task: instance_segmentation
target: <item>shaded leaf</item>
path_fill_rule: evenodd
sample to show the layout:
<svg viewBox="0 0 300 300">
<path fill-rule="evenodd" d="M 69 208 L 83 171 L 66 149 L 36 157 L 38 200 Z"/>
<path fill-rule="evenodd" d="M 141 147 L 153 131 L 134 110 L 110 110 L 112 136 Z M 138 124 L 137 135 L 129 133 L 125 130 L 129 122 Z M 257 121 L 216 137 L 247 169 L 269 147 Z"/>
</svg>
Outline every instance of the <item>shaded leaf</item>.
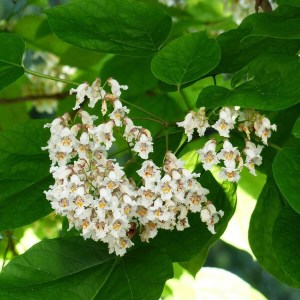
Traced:
<svg viewBox="0 0 300 300">
<path fill-rule="evenodd" d="M 132 56 L 151 56 L 156 52 L 167 37 L 171 28 L 171 18 L 161 10 L 142 3 L 125 0 L 117 0 L 113 1 L 107 0 L 89 0 L 88 5 L 80 0 L 75 0 L 70 3 L 52 8 L 46 11 L 51 28 L 59 38 L 66 42 L 85 49 L 92 50 L 104 53 L 111 53 Z"/>
<path fill-rule="evenodd" d="M 300 283 L 296 282 L 283 271 L 282 266 L 278 261 L 273 246 L 273 239 L 272 234 L 275 221 L 281 210 L 284 206 L 284 204 L 273 180 L 271 178 L 265 185 L 258 199 L 254 212 L 252 213 L 249 230 L 249 240 L 250 246 L 260 265 L 268 272 L 283 282 L 294 287 L 300 287 Z"/>
<path fill-rule="evenodd" d="M 275 251 L 277 255 L 278 261 L 283 270 L 292 278 L 300 284 L 300 275 L 299 271 L 300 265 L 299 246 L 300 222 L 300 215 L 293 210 L 289 207 L 284 207 L 286 208 L 282 209 L 276 220 L 274 225 L 273 236 L 273 244 Z"/>
<path fill-rule="evenodd" d="M 217 42 L 213 39 L 209 38 L 206 31 L 196 33 L 192 33 L 178 38 L 167 45 L 153 58 L 151 66 L 153 74 L 160 80 L 168 84 L 180 86 L 193 81 L 208 73 L 210 71 L 217 65 L 220 60 L 220 50 Z"/>
<path fill-rule="evenodd" d="M 9 297 L 17 299 L 54 299 L 52 298 L 81 300 L 96 299 L 138 299 L 155 300 L 159 298 L 166 280 L 172 276 L 172 265 L 169 258 L 157 249 L 150 247 L 142 247 L 129 251 L 125 256 L 121 258 L 108 254 L 106 244 L 89 240 L 84 241 L 82 237 L 73 237 L 71 238 L 62 238 L 51 240 L 45 240 L 35 245 L 25 253 L 11 261 L 3 270 L 0 276 L 1 297 Z"/>
<path fill-rule="evenodd" d="M 0 90 L 6 87 L 15 81 L 24 74 L 24 69 L 22 65 L 22 61 L 25 48 L 25 44 L 20 38 L 15 35 L 8 33 L 0 33 Z"/>
<path fill-rule="evenodd" d="M 43 129 L 44 121 L 30 121 L 23 125 L 19 125 L 12 129 L 0 132 L 0 226 L 0 230 L 11 229 L 28 224 L 48 214 L 51 210 L 49 202 L 45 200 L 43 191 L 48 188 L 52 180 L 49 171 L 50 162 L 46 151 L 42 151 L 41 147 L 46 145 L 50 133 Z"/>
<path fill-rule="evenodd" d="M 272 165 L 273 173 L 276 182 L 280 190 L 283 194 L 286 199 L 292 207 L 296 212 L 300 213 L 300 203 L 299 199 L 300 191 L 300 150 L 293 149 L 289 148 L 285 148 L 278 152 Z"/>
<path fill-rule="evenodd" d="M 300 86 L 298 83 L 300 79 L 300 70 L 299 66 L 300 62 L 298 56 L 283 54 L 275 54 L 273 55 L 263 55 L 252 61 L 247 67 L 248 81 L 231 90 L 218 86 L 209 86 L 203 89 L 198 98 L 197 105 L 199 107 L 204 106 L 208 108 L 212 108 L 226 106 L 237 106 L 249 108 L 248 107 L 266 110 L 280 110 L 294 105 L 300 102 Z"/>
</svg>

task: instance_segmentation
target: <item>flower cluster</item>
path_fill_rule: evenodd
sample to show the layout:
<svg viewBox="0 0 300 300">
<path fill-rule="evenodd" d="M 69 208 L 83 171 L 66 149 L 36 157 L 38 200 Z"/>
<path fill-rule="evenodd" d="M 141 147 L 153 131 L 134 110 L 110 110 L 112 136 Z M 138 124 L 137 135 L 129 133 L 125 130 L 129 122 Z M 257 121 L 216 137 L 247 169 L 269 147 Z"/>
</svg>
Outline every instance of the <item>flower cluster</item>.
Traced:
<svg viewBox="0 0 300 300">
<path fill-rule="evenodd" d="M 216 211 L 215 206 L 206 198 L 209 191 L 201 186 L 197 179 L 201 175 L 191 173 L 184 168 L 184 163 L 168 150 L 166 154 L 162 169 L 155 165 L 153 161 L 148 159 L 149 153 L 153 151 L 152 138 L 150 132 L 145 128 L 134 125 L 132 120 L 128 117 L 129 109 L 120 102 L 121 89 L 127 89 L 127 86 L 122 86 L 115 80 L 111 78 L 106 81 L 110 87 L 110 92 L 105 91 L 98 78 L 91 86 L 85 83 L 70 91 L 76 94 L 77 101 L 74 110 L 79 109 L 75 117 L 81 121 L 75 125 L 68 113 L 44 126 L 50 128 L 51 134 L 48 145 L 42 149 L 49 150 L 49 155 L 52 162 L 50 170 L 55 181 L 45 193 L 56 213 L 67 217 L 71 228 L 75 228 L 82 231 L 82 236 L 107 243 L 110 254 L 114 252 L 118 255 L 124 255 L 127 249 L 133 245 L 132 239 L 136 232 L 140 233 L 141 240 L 146 242 L 157 235 L 158 229 L 173 230 L 183 230 L 189 226 L 187 215 L 190 212 L 198 212 L 201 219 L 212 233 L 215 233 L 214 226 L 222 215 L 223 211 Z M 123 136 L 132 148 L 144 161 L 137 173 L 141 177 L 140 186 L 127 176 L 123 169 L 115 159 L 109 158 L 108 152 L 111 148 L 115 139 L 114 135 L 116 131 Z M 103 116 L 107 114 L 110 108 L 109 119 L 96 126 L 97 116 L 92 115 L 78 108 L 88 98 L 89 106 L 93 107 L 101 99 Z"/>
<path fill-rule="evenodd" d="M 205 108 L 201 107 L 197 113 L 193 112 L 188 113 L 183 122 L 176 123 L 179 127 L 183 127 L 188 137 L 188 141 L 191 140 L 194 129 L 197 129 L 199 136 L 203 136 L 207 128 L 211 127 L 216 130 L 223 139 L 223 145 L 221 150 L 217 154 L 218 143 L 214 138 L 207 141 L 203 148 L 197 151 L 200 157 L 204 169 L 209 170 L 214 166 L 218 164 L 222 161 L 223 165 L 219 174 L 220 178 L 233 182 L 237 182 L 240 178 L 240 173 L 244 165 L 249 170 L 251 174 L 256 175 L 255 170 L 255 165 L 259 166 L 262 162 L 261 152 L 264 146 L 255 144 L 251 138 L 252 133 L 266 145 L 272 131 L 276 131 L 276 125 L 271 123 L 269 119 L 252 109 L 241 110 L 237 107 L 222 107 L 219 112 L 219 118 L 215 123 L 210 126 L 205 115 Z M 235 128 L 246 134 L 245 146 L 242 152 L 245 156 L 244 160 L 237 147 L 234 147 L 228 139 L 230 136 L 230 131 Z"/>
</svg>

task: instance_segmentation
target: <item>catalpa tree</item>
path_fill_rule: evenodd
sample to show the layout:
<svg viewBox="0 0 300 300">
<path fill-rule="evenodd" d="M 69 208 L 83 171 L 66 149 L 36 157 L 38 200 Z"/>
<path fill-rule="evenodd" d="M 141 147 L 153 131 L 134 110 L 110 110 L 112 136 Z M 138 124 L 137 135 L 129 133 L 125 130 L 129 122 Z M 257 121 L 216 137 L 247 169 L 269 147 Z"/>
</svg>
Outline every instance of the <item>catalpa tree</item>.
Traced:
<svg viewBox="0 0 300 300">
<path fill-rule="evenodd" d="M 5 265 L 0 275 L 0 299 L 11 299 L 160 299 L 166 280 L 173 278 L 173 263 L 178 263 L 192 272 L 200 270 L 213 243 L 221 237 L 234 213 L 237 201 L 236 188 L 242 178 L 247 177 L 246 193 L 256 191 L 261 179 L 257 174 L 265 174 L 266 181 L 259 195 L 249 226 L 249 243 L 258 262 L 269 273 L 291 287 L 300 288 L 298 244 L 300 227 L 300 150 L 299 87 L 300 4 L 298 0 L 278 1 L 274 11 L 269 1 L 252 1 L 257 12 L 246 17 L 238 27 L 225 16 L 220 22 L 227 28 L 211 28 L 201 18 L 202 1 L 179 2 L 177 7 L 169 7 L 156 1 L 110 0 L 74 0 L 50 7 L 37 16 L 32 12 L 17 21 L 11 15 L 0 35 L 0 71 L 1 105 L 1 116 L 4 120 L 0 134 L 0 231 L 7 233 L 38 220 L 54 211 L 62 227 L 58 238 L 44 239 Z M 33 120 L 28 120 L 25 103 L 32 99 L 30 109 Z M 24 5 L 45 5 L 32 0 Z M 36 49 L 49 51 L 36 57 Z M 44 68 L 38 68 L 42 56 Z M 46 118 L 37 120 L 36 116 L 41 114 Z"/>
</svg>

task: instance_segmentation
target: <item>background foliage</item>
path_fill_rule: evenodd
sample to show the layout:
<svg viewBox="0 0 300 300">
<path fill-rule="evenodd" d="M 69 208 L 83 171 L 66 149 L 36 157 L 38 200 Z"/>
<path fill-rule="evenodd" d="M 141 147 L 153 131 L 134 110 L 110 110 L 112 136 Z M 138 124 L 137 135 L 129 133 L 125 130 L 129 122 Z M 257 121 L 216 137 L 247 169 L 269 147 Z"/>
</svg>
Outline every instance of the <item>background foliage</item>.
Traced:
<svg viewBox="0 0 300 300">
<path fill-rule="evenodd" d="M 300 6 L 297 0 L 272 2 L 275 11 L 254 13 L 254 1 L 249 1 L 248 7 L 237 1 L 197 0 L 175 1 L 171 7 L 169 1 L 99 0 L 82 1 L 6 0 L 0 4 L 0 230 L 0 245 L 3 267 L 0 277 L 0 293 L 1 299 L 103 299 L 157 299 L 161 296 L 166 299 L 180 299 L 180 290 L 193 286 L 196 294 L 207 277 L 220 277 L 219 287 L 225 275 L 203 267 L 208 254 L 207 265 L 212 265 L 214 260 L 208 253 L 211 247 L 228 228 L 222 239 L 250 252 L 267 272 L 290 287 L 300 288 L 299 255 L 300 202 L 299 198 L 300 176 L 300 120 L 299 113 L 300 85 L 299 50 L 300 40 Z M 106 245 L 83 239 L 74 231 L 67 231 L 65 221 L 51 213 L 51 208 L 43 193 L 51 183 L 48 154 L 40 149 L 46 144 L 50 134 L 42 127 L 49 119 L 71 110 L 74 102 L 68 94 L 71 80 L 76 82 L 91 81 L 98 76 L 105 78 L 112 76 L 130 88 L 123 94 L 137 123 L 150 129 L 155 139 L 155 161 L 161 164 L 165 150 L 164 129 L 169 131 L 169 147 L 185 160 L 189 169 L 202 171 L 195 151 L 204 145 L 205 138 L 195 138 L 187 145 L 181 130 L 172 128 L 166 129 L 148 120 L 134 105 L 140 106 L 170 123 L 182 120 L 188 111 L 203 106 L 209 109 L 237 105 L 241 107 L 259 109 L 279 128 L 263 151 L 264 160 L 256 177 L 251 179 L 247 173 L 237 186 L 217 181 L 211 173 L 204 173 L 200 181 L 210 189 L 210 196 L 217 208 L 226 213 L 216 227 L 217 235 L 211 235 L 195 214 L 190 216 L 191 227 L 183 232 L 162 232 L 147 245 L 138 242 L 122 259 L 108 254 Z M 273 299 L 297 299 L 299 293 L 283 287 L 267 295 Z M 120 139 L 114 149 L 120 161 L 127 161 L 126 150 Z M 250 249 L 240 236 L 236 230 L 243 228 L 249 229 Z M 252 293 L 251 299 L 264 299 L 245 284 L 245 299 Z M 247 281 L 267 294 L 267 290 L 244 276 Z M 50 77 L 60 77 L 64 83 L 52 81 Z M 219 256 L 223 246 L 217 243 L 211 250 L 220 249 Z M 244 139 L 237 134 L 234 138 L 240 144 Z M 242 212 L 243 220 L 241 224 L 236 223 Z M 250 210 L 256 205 L 250 219 Z"/>
</svg>

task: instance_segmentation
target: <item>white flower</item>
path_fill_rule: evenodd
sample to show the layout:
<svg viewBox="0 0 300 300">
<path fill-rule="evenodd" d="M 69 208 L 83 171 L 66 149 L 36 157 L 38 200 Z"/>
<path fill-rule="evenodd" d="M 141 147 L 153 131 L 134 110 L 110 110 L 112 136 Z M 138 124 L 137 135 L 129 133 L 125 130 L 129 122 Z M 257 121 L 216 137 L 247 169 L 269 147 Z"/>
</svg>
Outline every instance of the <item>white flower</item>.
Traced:
<svg viewBox="0 0 300 300">
<path fill-rule="evenodd" d="M 81 104 L 84 102 L 85 98 L 90 92 L 89 90 L 90 88 L 88 83 L 82 83 L 84 84 L 80 84 L 76 89 L 72 88 L 70 91 L 70 95 L 74 93 L 76 93 L 76 104 L 73 109 L 74 110 L 79 109 Z"/>
<path fill-rule="evenodd" d="M 215 165 L 219 163 L 216 152 L 216 146 L 217 144 L 215 140 L 214 139 L 210 139 L 204 146 L 204 148 L 198 150 L 197 153 L 199 154 L 202 164 L 203 162 L 203 167 L 205 170 L 209 170 L 210 169 Z"/>
<path fill-rule="evenodd" d="M 123 90 L 127 90 L 128 88 L 128 86 L 126 85 L 120 85 L 115 79 L 111 78 L 110 78 L 107 80 L 110 87 L 111 87 L 111 91 L 113 95 L 114 95 L 118 98 L 120 97 L 121 93 L 121 89 Z"/>
<path fill-rule="evenodd" d="M 110 114 L 109 115 L 110 119 L 114 121 L 116 126 L 119 127 L 123 126 L 122 125 L 122 119 L 123 119 L 125 115 L 129 113 L 129 109 L 125 106 L 121 107 L 123 108 L 114 109 L 112 113 Z"/>
<path fill-rule="evenodd" d="M 153 146 L 152 139 L 147 136 L 148 135 L 142 134 L 141 134 L 133 149 L 133 151 L 137 152 L 141 158 L 146 159 L 148 159 L 148 156 L 150 152 L 153 152 Z"/>
<path fill-rule="evenodd" d="M 183 127 L 188 138 L 188 142 L 192 139 L 192 135 L 195 127 L 194 117 L 195 119 L 195 113 L 194 111 L 190 111 L 185 117 L 184 121 L 180 122 L 177 122 L 178 127 Z"/>
<path fill-rule="evenodd" d="M 200 107 L 195 119 L 195 128 L 196 128 L 198 133 L 200 137 L 203 136 L 204 136 L 206 130 L 209 126 L 208 120 L 205 114 L 205 107 Z"/>
<path fill-rule="evenodd" d="M 185 117 L 184 121 L 180 122 L 177 122 L 178 127 L 183 127 L 188 138 L 188 143 L 192 138 L 192 134 L 193 136 L 194 129 L 197 129 L 199 136 L 204 136 L 204 134 L 206 130 L 209 126 L 207 117 L 205 115 L 205 107 L 201 107 L 196 114 L 194 111 L 190 111 Z"/>
<path fill-rule="evenodd" d="M 154 164 L 152 160 L 147 160 L 143 162 L 142 165 L 141 169 L 137 171 L 137 174 L 144 179 L 145 183 L 146 186 L 150 184 L 151 187 L 153 183 L 158 182 L 160 181 L 161 177 L 160 173 L 161 173 L 160 169 Z"/>
<path fill-rule="evenodd" d="M 106 93 L 101 86 L 101 81 L 98 77 L 93 83 L 89 89 L 87 95 L 90 101 L 88 105 L 89 107 L 94 108 L 94 107 L 97 102 L 105 97 Z"/>
<path fill-rule="evenodd" d="M 220 135 L 220 136 L 229 137 L 229 134 L 230 130 L 234 128 L 235 120 L 235 119 L 237 116 L 237 114 L 235 114 L 235 111 L 228 107 L 224 107 L 220 110 L 219 115 L 219 119 L 212 127 L 217 130 Z"/>
<path fill-rule="evenodd" d="M 220 179 L 224 179 L 229 181 L 230 182 L 238 182 L 240 178 L 240 169 L 238 169 L 234 167 L 222 167 L 222 168 L 219 174 Z"/>
<path fill-rule="evenodd" d="M 223 144 L 223 148 L 217 156 L 219 160 L 224 160 L 224 163 L 226 167 L 236 168 L 235 167 L 236 164 L 235 161 L 238 156 L 240 156 L 240 152 L 237 149 L 237 147 L 233 147 L 231 143 L 227 140 L 225 140 Z"/>
<path fill-rule="evenodd" d="M 248 140 L 246 142 L 246 149 L 245 147 L 244 152 L 246 155 L 246 161 L 245 165 L 249 170 L 251 174 L 256 175 L 255 170 L 255 165 L 261 165 L 262 161 L 262 158 L 260 154 L 263 149 L 263 146 L 259 145 L 256 146 L 255 144 Z"/>
<path fill-rule="evenodd" d="M 215 207 L 212 203 L 208 201 L 207 203 L 202 209 L 200 213 L 201 221 L 207 224 L 208 230 L 213 234 L 215 234 L 216 233 L 214 227 L 215 224 L 219 221 L 219 217 L 222 217 L 224 214 L 224 212 L 220 210 L 220 211 L 217 212 Z"/>
<path fill-rule="evenodd" d="M 255 134 L 262 139 L 262 142 L 267 145 L 267 141 L 269 137 L 270 139 L 271 133 L 271 131 L 275 131 L 277 130 L 277 126 L 275 124 L 271 125 L 270 120 L 267 118 L 263 116 L 260 118 L 259 118 L 254 122 Z"/>
</svg>

